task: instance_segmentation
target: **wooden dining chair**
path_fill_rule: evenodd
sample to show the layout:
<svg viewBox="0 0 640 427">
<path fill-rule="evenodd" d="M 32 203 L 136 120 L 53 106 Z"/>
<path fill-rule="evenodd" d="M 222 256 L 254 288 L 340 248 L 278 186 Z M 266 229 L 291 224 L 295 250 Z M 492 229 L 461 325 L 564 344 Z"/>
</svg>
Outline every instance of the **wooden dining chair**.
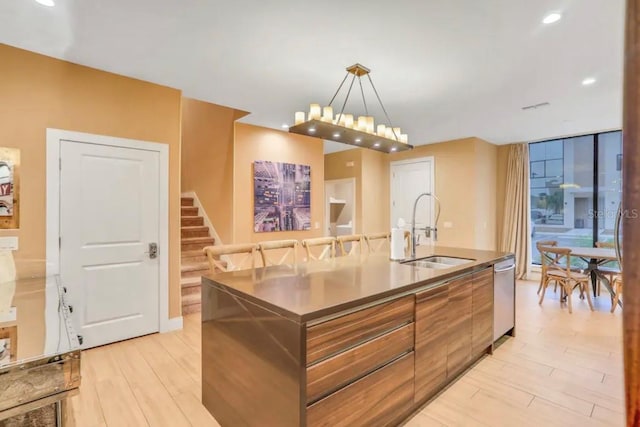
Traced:
<svg viewBox="0 0 640 427">
<path fill-rule="evenodd" d="M 298 240 L 278 240 L 276 241 L 268 241 L 260 242 L 258 245 L 262 261 L 264 266 L 279 265 L 287 264 L 293 266 L 297 265 L 297 260 Z M 274 255 L 277 257 L 274 261 L 269 255 Z"/>
<path fill-rule="evenodd" d="M 605 275 L 608 279 L 611 287 L 615 291 L 613 283 L 615 278 L 618 276 L 621 276 L 622 273 L 618 267 L 611 265 L 606 265 L 616 261 L 611 261 L 598 266 L 598 271 Z M 615 244 L 612 242 L 596 242 L 596 247 L 599 248 L 615 249 Z M 601 292 L 601 282 L 602 281 L 598 280 L 597 287 L 597 295 L 599 296 Z"/>
<path fill-rule="evenodd" d="M 614 295 L 612 303 L 611 312 L 612 313 L 614 312 L 623 293 L 623 279 L 621 275 L 619 275 L 614 277 L 611 286 L 614 291 Z"/>
<path fill-rule="evenodd" d="M 365 239 L 370 253 L 376 253 L 385 251 L 390 251 L 390 235 L 389 231 L 384 233 L 376 233 L 365 235 Z"/>
<path fill-rule="evenodd" d="M 540 294 L 543 286 L 543 283 L 547 276 L 547 272 L 550 266 L 554 263 L 556 256 L 552 254 L 544 252 L 541 248 L 546 247 L 557 247 L 557 241 L 551 240 L 541 241 L 536 242 L 536 248 L 540 254 L 541 260 L 541 275 L 539 287 L 536 294 Z M 557 281 L 554 287 L 554 293 L 557 289 Z"/>
<path fill-rule="evenodd" d="M 336 253 L 336 239 L 333 237 L 321 237 L 319 238 L 315 238 L 305 239 L 301 242 L 303 247 L 306 251 L 307 257 L 307 261 L 312 260 L 320 260 L 325 259 L 334 258 Z M 320 253 L 316 256 L 313 252 L 312 248 L 320 246 Z"/>
<path fill-rule="evenodd" d="M 252 269 L 256 268 L 255 257 L 258 245 L 251 243 L 249 244 L 236 244 L 213 246 L 208 246 L 203 249 L 209 263 L 211 271 L 214 273 L 240 270 L 245 269 Z M 232 260 L 229 256 L 234 256 Z M 222 259 L 223 256 L 228 259 Z M 238 255 L 241 257 L 234 257 Z"/>
<path fill-rule="evenodd" d="M 348 235 L 344 236 L 338 236 L 337 240 L 340 250 L 342 256 L 350 256 L 358 254 L 362 255 L 364 253 L 365 247 L 364 237 L 361 235 Z M 346 248 L 346 244 L 350 244 L 350 248 L 348 251 Z"/>
<path fill-rule="evenodd" d="M 569 313 L 572 313 L 572 298 L 573 290 L 576 286 L 580 289 L 581 295 L 586 295 L 587 300 L 591 311 L 594 310 L 589 289 L 590 278 L 588 275 L 572 270 L 571 265 L 571 250 L 567 248 L 563 248 L 548 246 L 541 246 L 540 248 L 548 258 L 549 264 L 545 280 L 543 280 L 541 293 L 539 303 L 541 305 L 543 301 L 547 287 L 551 281 L 556 281 L 560 286 L 562 291 L 561 304 L 566 296 Z"/>
</svg>

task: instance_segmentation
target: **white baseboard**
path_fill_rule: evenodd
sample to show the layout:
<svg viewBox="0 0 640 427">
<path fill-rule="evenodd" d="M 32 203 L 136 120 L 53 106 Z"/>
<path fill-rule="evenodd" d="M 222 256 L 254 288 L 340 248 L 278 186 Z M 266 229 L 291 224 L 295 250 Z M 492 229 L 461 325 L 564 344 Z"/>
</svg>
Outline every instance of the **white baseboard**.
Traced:
<svg viewBox="0 0 640 427">
<path fill-rule="evenodd" d="M 164 333 L 182 329 L 183 327 L 183 318 L 184 317 L 181 316 L 177 317 L 171 318 L 162 323 L 161 321 L 160 333 Z"/>
</svg>

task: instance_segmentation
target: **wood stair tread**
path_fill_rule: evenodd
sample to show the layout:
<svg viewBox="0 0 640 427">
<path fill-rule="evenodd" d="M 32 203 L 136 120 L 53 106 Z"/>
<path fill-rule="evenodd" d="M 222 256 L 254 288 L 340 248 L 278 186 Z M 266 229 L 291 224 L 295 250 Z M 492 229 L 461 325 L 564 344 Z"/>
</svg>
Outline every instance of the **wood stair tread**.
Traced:
<svg viewBox="0 0 640 427">
<path fill-rule="evenodd" d="M 181 278 L 180 283 L 181 283 L 181 287 L 190 287 L 197 286 L 201 285 L 201 277 L 187 277 L 185 278 Z"/>
<path fill-rule="evenodd" d="M 206 226 L 181 226 L 181 230 L 198 231 L 203 230 L 201 231 L 207 230 L 208 232 L 208 227 Z"/>
<path fill-rule="evenodd" d="M 200 304 L 201 302 L 201 297 L 200 293 L 193 293 L 185 295 L 182 298 L 183 307 L 188 305 L 195 304 Z"/>
<path fill-rule="evenodd" d="M 189 237 L 187 238 L 182 238 L 182 243 L 189 243 L 212 242 L 215 240 L 211 237 Z"/>
<path fill-rule="evenodd" d="M 209 263 L 206 261 L 203 261 L 199 262 L 186 262 L 182 263 L 181 268 L 181 272 L 193 271 L 208 270 L 209 270 Z"/>
</svg>

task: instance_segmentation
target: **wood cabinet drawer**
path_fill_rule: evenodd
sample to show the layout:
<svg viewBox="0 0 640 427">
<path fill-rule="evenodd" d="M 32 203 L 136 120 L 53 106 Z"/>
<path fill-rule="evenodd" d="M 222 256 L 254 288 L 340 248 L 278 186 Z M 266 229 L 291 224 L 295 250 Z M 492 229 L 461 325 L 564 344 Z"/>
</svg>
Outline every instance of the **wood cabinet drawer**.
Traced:
<svg viewBox="0 0 640 427">
<path fill-rule="evenodd" d="M 415 300 L 414 295 L 405 297 L 358 311 L 315 325 L 308 327 L 306 347 L 307 351 L 307 365 L 311 364 L 352 347 L 400 326 L 413 321 Z"/>
<path fill-rule="evenodd" d="M 307 408 L 307 425 L 311 427 L 324 426 L 328 427 L 384 426 L 392 425 L 399 419 L 405 416 L 413 403 L 414 383 L 414 353 L 411 352 L 382 368 L 317 402 Z"/>
<path fill-rule="evenodd" d="M 493 286 L 493 268 L 491 267 L 473 275 L 473 292 L 472 296 L 473 316 L 472 349 L 474 357 L 484 352 L 491 344 L 493 340 L 493 301 L 494 297 Z"/>
<path fill-rule="evenodd" d="M 472 289 L 473 285 L 472 274 L 468 275 L 450 282 L 448 288 L 448 320 L 447 330 L 448 338 L 447 347 L 448 351 L 447 364 L 447 378 L 451 378 L 456 376 L 470 364 L 472 357 Z"/>
<path fill-rule="evenodd" d="M 386 364 L 401 355 L 413 349 L 414 343 L 414 322 L 379 337 L 316 364 L 307 369 L 307 402 L 311 402 Z"/>
<path fill-rule="evenodd" d="M 415 352 L 415 402 L 421 402 L 432 396 L 441 389 L 447 378 L 448 332 L 448 286 L 444 285 L 439 287 L 416 294 L 416 312 L 415 327 L 416 331 Z"/>
</svg>

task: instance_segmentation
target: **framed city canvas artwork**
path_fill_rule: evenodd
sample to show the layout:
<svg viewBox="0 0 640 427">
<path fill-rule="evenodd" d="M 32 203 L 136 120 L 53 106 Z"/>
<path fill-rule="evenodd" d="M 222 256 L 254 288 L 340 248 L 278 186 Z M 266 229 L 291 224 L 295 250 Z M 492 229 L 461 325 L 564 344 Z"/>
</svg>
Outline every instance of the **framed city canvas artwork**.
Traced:
<svg viewBox="0 0 640 427">
<path fill-rule="evenodd" d="M 310 180 L 311 167 L 307 165 L 303 165 L 265 161 L 254 161 L 254 232 L 261 232 L 311 230 L 310 217 L 310 200 L 311 195 Z"/>
<path fill-rule="evenodd" d="M 15 229 L 19 228 L 19 192 L 18 194 L 19 182 L 20 150 L 13 148 L 6 148 L 0 147 L 0 229 Z"/>
</svg>

